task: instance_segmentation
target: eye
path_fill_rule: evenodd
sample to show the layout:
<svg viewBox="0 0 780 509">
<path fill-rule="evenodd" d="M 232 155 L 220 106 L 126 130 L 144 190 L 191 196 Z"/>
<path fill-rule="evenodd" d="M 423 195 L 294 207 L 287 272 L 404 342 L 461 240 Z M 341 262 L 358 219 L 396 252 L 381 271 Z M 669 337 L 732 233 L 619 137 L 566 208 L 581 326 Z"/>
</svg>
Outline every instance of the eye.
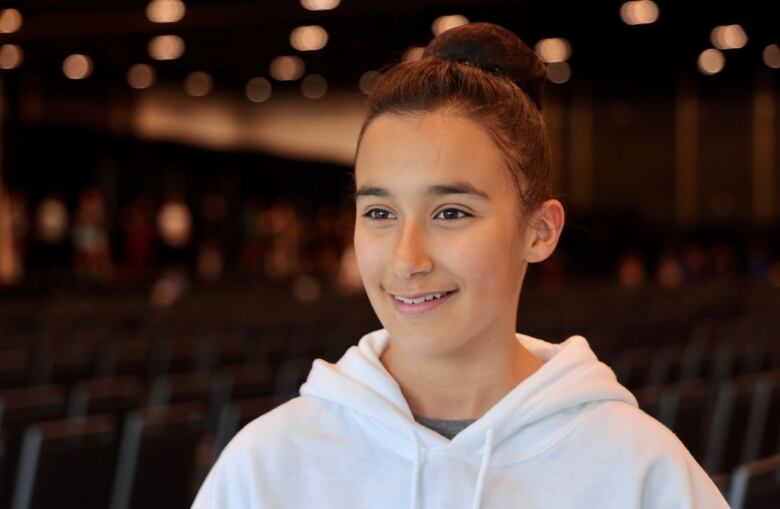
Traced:
<svg viewBox="0 0 780 509">
<path fill-rule="evenodd" d="M 468 217 L 471 217 L 471 214 L 459 209 L 453 208 L 448 208 L 440 211 L 435 217 L 438 218 L 448 220 L 460 219 Z"/>
<path fill-rule="evenodd" d="M 394 218 L 393 214 L 388 211 L 383 209 L 373 208 L 364 213 L 363 216 L 374 220 L 385 220 Z"/>
</svg>

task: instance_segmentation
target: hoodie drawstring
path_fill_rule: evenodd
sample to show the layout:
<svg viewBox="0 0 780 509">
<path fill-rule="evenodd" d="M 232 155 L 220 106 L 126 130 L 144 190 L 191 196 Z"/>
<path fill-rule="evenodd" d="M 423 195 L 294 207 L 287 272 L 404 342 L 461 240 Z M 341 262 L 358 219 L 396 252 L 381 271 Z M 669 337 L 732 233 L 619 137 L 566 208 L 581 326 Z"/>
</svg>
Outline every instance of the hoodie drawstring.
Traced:
<svg viewBox="0 0 780 509">
<path fill-rule="evenodd" d="M 412 471 L 410 509 L 417 509 L 419 504 L 419 481 L 422 458 L 422 449 L 419 438 L 413 430 L 412 432 L 415 444 L 415 458 Z"/>
<path fill-rule="evenodd" d="M 487 470 L 490 462 L 494 443 L 494 430 L 492 427 L 487 430 L 483 447 L 483 454 L 480 468 L 478 473 L 472 505 L 472 509 L 479 509 L 480 507 Z M 413 432 L 415 447 L 415 458 L 412 469 L 410 509 L 418 509 L 420 494 L 419 488 L 420 478 L 420 472 L 424 454 L 417 434 Z"/>
<path fill-rule="evenodd" d="M 483 447 L 483 455 L 481 464 L 476 483 L 474 498 L 472 504 L 472 509 L 480 509 L 485 479 L 492 452 L 494 435 L 494 431 L 492 427 L 487 430 Z"/>
</svg>

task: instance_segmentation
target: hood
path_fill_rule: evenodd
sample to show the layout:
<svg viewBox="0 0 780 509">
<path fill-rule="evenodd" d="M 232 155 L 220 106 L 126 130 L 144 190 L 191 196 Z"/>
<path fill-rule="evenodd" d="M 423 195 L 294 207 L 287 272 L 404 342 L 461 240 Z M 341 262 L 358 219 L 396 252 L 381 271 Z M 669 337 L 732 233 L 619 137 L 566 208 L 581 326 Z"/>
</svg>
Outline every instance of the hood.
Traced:
<svg viewBox="0 0 780 509">
<path fill-rule="evenodd" d="M 419 482 L 419 471 L 427 450 L 446 447 L 447 452 L 464 457 L 470 456 L 481 463 L 472 507 L 479 507 L 484 476 L 491 461 L 504 464 L 522 460 L 535 454 L 565 436 L 584 415 L 588 404 L 610 400 L 618 401 L 637 406 L 634 396 L 618 383 L 612 370 L 597 359 L 584 336 L 573 336 L 558 345 L 517 333 L 517 340 L 528 350 L 545 361 L 542 367 L 513 389 L 487 412 L 450 441 L 415 421 L 398 384 L 378 360 L 390 341 L 388 331 L 382 329 L 365 335 L 356 346 L 351 347 L 336 364 L 316 359 L 306 382 L 301 388 L 301 396 L 322 399 L 348 408 L 367 430 L 394 444 L 392 449 L 411 458 L 414 462 L 413 483 Z M 416 507 L 416 484 L 413 484 L 411 506 Z"/>
</svg>

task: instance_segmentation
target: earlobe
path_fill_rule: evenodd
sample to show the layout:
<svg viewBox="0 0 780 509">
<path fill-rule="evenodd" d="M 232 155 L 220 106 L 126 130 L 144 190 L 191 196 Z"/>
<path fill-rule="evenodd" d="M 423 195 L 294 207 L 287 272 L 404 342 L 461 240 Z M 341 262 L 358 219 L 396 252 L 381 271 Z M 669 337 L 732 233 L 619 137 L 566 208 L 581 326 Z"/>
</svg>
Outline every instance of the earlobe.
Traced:
<svg viewBox="0 0 780 509">
<path fill-rule="evenodd" d="M 532 236 L 531 243 L 526 255 L 526 260 L 530 263 L 538 263 L 548 258 L 554 251 L 560 238 L 563 229 L 565 213 L 562 204 L 557 200 L 551 199 L 544 202 L 536 211 L 533 215 L 529 224 L 529 232 Z"/>
</svg>

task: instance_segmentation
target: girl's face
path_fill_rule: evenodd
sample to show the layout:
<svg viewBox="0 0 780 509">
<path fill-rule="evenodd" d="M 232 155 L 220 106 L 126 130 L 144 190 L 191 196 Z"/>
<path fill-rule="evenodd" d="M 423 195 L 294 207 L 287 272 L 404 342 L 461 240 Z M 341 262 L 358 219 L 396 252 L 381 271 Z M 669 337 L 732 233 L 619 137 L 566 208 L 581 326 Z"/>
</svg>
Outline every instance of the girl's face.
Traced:
<svg viewBox="0 0 780 509">
<path fill-rule="evenodd" d="M 359 270 L 371 304 L 393 340 L 393 346 L 409 354 L 425 356 L 445 356 L 463 354 L 487 341 L 501 340 L 514 333 L 518 299 L 527 264 L 526 255 L 532 239 L 520 215 L 517 191 L 500 152 L 488 134 L 479 124 L 450 112 L 440 111 L 415 115 L 379 115 L 366 129 L 356 161 L 356 224 L 354 242 Z"/>
</svg>

